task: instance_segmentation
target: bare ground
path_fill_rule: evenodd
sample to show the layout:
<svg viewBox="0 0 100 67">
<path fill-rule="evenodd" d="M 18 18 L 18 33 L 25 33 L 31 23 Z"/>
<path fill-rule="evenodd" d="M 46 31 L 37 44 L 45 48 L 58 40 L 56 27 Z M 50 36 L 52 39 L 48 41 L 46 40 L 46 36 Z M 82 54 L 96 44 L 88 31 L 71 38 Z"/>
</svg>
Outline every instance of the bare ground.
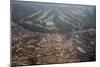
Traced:
<svg viewBox="0 0 100 67">
<path fill-rule="evenodd" d="M 28 65 L 45 64 L 53 64 L 64 63 L 68 63 L 72 62 L 72 63 L 76 62 L 87 61 L 95 61 L 95 49 L 96 43 L 95 36 L 96 34 L 95 29 L 88 29 L 90 30 L 85 30 L 69 33 L 46 33 L 30 32 L 13 32 L 12 35 L 12 48 L 11 46 L 12 52 L 12 57 L 11 62 L 12 60 L 12 65 Z"/>
</svg>

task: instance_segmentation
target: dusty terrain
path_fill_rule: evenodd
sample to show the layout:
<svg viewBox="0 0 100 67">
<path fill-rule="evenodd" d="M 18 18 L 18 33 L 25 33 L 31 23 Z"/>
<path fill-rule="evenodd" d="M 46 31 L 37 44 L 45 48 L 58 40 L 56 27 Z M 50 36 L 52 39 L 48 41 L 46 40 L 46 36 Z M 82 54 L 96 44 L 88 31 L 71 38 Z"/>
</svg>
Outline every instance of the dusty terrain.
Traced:
<svg viewBox="0 0 100 67">
<path fill-rule="evenodd" d="M 95 40 L 95 30 L 93 29 L 89 29 L 91 30 L 86 30 L 74 32 L 72 34 L 64 33 L 65 34 L 59 33 L 46 33 L 30 32 L 18 32 L 20 33 L 16 32 L 12 33 L 12 62 L 13 65 L 27 65 L 42 64 L 46 64 L 63 63 L 75 62 L 86 61 L 95 61 L 95 43 L 96 45 Z"/>
</svg>

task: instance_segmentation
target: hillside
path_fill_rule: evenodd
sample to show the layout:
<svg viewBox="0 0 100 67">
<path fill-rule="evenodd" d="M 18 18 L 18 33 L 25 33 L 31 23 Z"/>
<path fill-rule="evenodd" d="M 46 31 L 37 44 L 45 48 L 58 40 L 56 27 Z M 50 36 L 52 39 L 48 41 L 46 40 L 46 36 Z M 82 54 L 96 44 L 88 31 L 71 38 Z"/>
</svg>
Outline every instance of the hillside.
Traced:
<svg viewBox="0 0 100 67">
<path fill-rule="evenodd" d="M 49 32 L 58 31 L 62 32 L 69 31 L 67 32 L 71 31 L 75 31 L 80 30 L 85 28 L 88 29 L 95 28 L 96 24 L 95 22 L 96 22 L 95 14 L 96 14 L 95 8 L 96 8 L 95 6 L 83 5 L 85 6 L 79 5 L 73 5 L 57 4 L 44 3 L 30 2 L 21 2 L 17 1 L 17 2 L 12 3 L 12 19 L 13 23 L 24 27 L 25 28 L 27 28 L 32 31 L 41 32 L 47 32 L 51 31 Z"/>
<path fill-rule="evenodd" d="M 96 7 L 91 5 L 81 5 L 63 4 L 44 3 L 34 2 L 26 2 L 20 1 L 22 2 L 17 1 L 16 2 L 12 2 L 11 7 L 11 23 L 12 37 L 11 42 L 12 40 L 11 47 L 12 52 L 11 56 L 12 66 L 21 65 L 31 65 L 46 64 L 50 64 L 67 63 L 82 62 L 95 61 L 96 59 L 96 18 Z"/>
</svg>

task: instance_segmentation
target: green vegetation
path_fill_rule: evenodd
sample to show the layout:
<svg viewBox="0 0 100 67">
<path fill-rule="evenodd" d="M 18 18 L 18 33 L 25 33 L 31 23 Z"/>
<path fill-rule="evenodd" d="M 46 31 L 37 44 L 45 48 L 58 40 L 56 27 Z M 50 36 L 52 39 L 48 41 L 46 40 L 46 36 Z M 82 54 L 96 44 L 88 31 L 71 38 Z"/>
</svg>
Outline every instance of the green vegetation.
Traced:
<svg viewBox="0 0 100 67">
<path fill-rule="evenodd" d="M 55 32 L 59 31 L 63 32 L 66 31 L 70 32 L 68 31 L 74 31 L 72 30 L 76 31 L 84 29 L 93 29 L 91 28 L 95 29 L 96 23 L 95 15 L 96 11 L 95 10 L 95 6 L 82 6 L 76 5 L 78 6 L 70 5 L 72 6 L 68 5 L 64 5 L 60 7 L 60 5 L 58 6 L 53 5 L 55 4 L 50 5 L 49 3 L 49 5 L 45 4 L 39 4 L 41 5 L 35 4 L 27 5 L 25 3 L 23 4 L 18 3 L 13 6 L 17 5 L 15 6 L 17 7 L 12 8 L 15 10 L 12 12 L 15 12 L 11 15 L 13 15 L 12 20 L 12 21 L 17 23 L 18 24 L 26 27 L 32 30 L 33 32 L 34 30 L 41 31 L 39 30 L 44 31 L 45 29 L 45 32 L 50 32 L 55 31 Z M 17 8 L 17 12 L 16 10 Z M 26 9 L 25 7 L 26 6 Z"/>
</svg>

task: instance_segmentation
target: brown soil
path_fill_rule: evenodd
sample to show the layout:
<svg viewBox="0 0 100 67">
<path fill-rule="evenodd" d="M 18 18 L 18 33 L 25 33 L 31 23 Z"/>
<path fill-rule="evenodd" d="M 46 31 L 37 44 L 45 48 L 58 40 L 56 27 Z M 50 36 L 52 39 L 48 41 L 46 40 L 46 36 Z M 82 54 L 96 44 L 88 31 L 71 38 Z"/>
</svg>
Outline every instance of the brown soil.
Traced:
<svg viewBox="0 0 100 67">
<path fill-rule="evenodd" d="M 82 31 L 74 32 L 69 36 L 68 34 L 64 35 L 66 34 L 56 33 L 46 33 L 30 32 L 13 32 L 12 35 L 12 48 L 11 46 L 12 52 L 12 65 L 26 65 L 43 64 L 50 64 L 67 63 L 73 62 L 88 61 L 94 61 L 95 59 L 95 44 L 96 46 L 95 37 L 95 30 L 89 30 L 85 31 Z"/>
</svg>

